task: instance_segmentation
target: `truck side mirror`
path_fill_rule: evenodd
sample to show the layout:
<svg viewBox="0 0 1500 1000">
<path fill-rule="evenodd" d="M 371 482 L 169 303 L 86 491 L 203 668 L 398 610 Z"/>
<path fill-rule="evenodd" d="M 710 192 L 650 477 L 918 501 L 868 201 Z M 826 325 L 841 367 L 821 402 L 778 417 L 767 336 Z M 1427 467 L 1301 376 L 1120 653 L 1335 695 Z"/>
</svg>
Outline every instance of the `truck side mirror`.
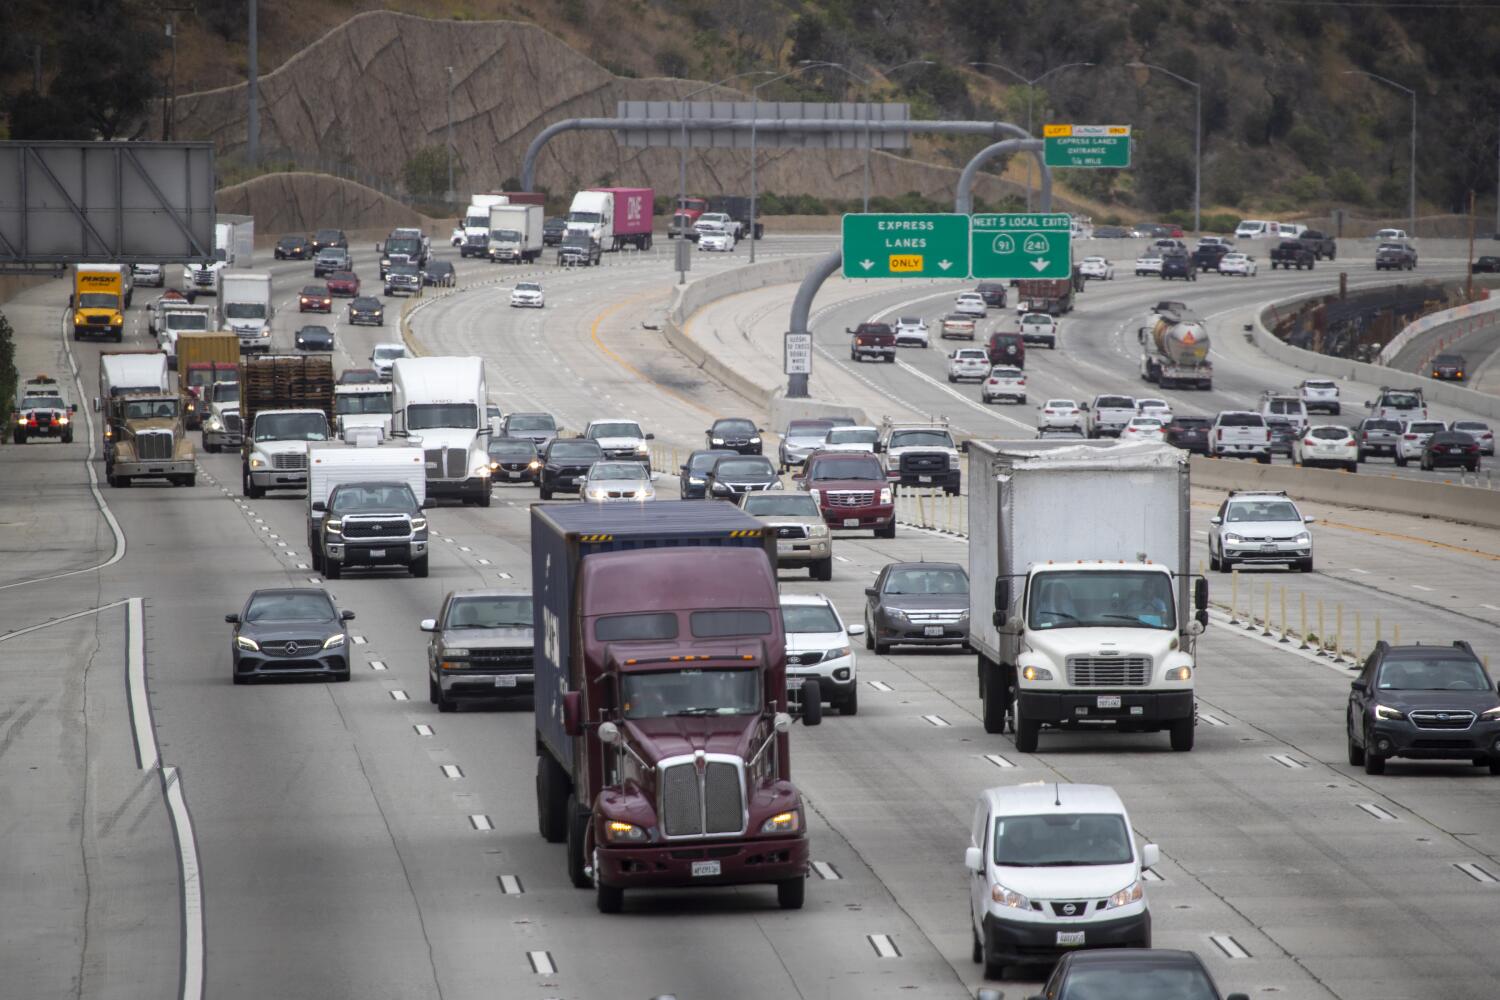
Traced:
<svg viewBox="0 0 1500 1000">
<path fill-rule="evenodd" d="M 1197 611 L 1206 611 L 1208 604 L 1208 581 L 1204 578 L 1200 577 L 1195 581 L 1194 590 L 1194 606 Z"/>
<path fill-rule="evenodd" d="M 1143 869 L 1148 869 L 1153 868 L 1160 862 L 1160 853 L 1158 845 L 1152 843 L 1148 843 L 1142 846 L 1141 855 L 1141 862 Z"/>
<path fill-rule="evenodd" d="M 316 501 L 312 503 L 311 508 L 314 512 L 326 512 L 326 503 L 322 501 Z"/>
<path fill-rule="evenodd" d="M 582 734 L 581 715 L 581 693 L 576 691 L 564 692 L 563 699 L 563 720 L 565 734 L 571 737 L 576 737 Z"/>
<path fill-rule="evenodd" d="M 994 593 L 994 605 L 997 612 L 1005 612 L 1009 608 L 1011 601 L 1011 584 L 1009 580 L 1004 578 L 997 578 Z"/>
<path fill-rule="evenodd" d="M 1206 630 L 1209 619 L 1208 611 L 1206 609 L 1195 612 L 1194 621 L 1194 634 L 1201 634 Z"/>
<path fill-rule="evenodd" d="M 99 412 L 101 408 L 101 401 L 100 397 L 93 397 L 93 408 L 94 412 Z"/>
<path fill-rule="evenodd" d="M 970 449 L 970 441 L 966 440 L 960 442 L 958 450 L 963 453 L 968 453 Z"/>
<path fill-rule="evenodd" d="M 76 413 L 78 409 L 77 404 L 70 404 L 69 411 L 72 413 Z"/>
</svg>

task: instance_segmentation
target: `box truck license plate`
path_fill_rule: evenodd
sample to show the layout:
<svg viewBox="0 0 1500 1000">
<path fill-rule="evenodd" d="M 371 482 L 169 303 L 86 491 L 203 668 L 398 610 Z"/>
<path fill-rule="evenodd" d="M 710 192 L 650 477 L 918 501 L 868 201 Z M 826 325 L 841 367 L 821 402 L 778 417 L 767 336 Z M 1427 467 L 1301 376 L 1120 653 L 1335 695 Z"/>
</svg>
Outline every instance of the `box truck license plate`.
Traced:
<svg viewBox="0 0 1500 1000">
<path fill-rule="evenodd" d="M 939 625 L 930 625 L 924 627 L 924 635 L 930 637 L 942 637 L 944 633 L 943 627 Z"/>
<path fill-rule="evenodd" d="M 842 525 L 846 528 L 858 528 L 860 523 L 859 518 L 845 518 Z"/>
<path fill-rule="evenodd" d="M 517 683 L 516 677 L 512 675 L 497 675 L 494 679 L 494 686 L 498 688 L 515 688 Z"/>
<path fill-rule="evenodd" d="M 1085 942 L 1085 931 L 1058 931 L 1056 934 L 1056 944 L 1059 946 L 1082 946 Z"/>
<path fill-rule="evenodd" d="M 1119 709 L 1122 705 L 1121 696 L 1117 695 L 1099 695 L 1097 698 L 1097 707 L 1101 709 Z"/>
<path fill-rule="evenodd" d="M 691 873 L 692 877 L 717 876 L 721 874 L 721 862 L 717 860 L 709 860 L 707 861 L 693 861 L 691 868 Z"/>
</svg>

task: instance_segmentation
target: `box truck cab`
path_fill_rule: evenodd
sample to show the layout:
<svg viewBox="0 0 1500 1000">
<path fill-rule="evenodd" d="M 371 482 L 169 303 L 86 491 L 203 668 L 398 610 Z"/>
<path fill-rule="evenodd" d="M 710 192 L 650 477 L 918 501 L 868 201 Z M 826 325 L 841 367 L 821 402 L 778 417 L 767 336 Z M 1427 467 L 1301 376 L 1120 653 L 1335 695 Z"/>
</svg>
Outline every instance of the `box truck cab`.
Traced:
<svg viewBox="0 0 1500 1000">
<path fill-rule="evenodd" d="M 459 498 L 465 505 L 490 506 L 490 471 L 487 447 L 489 428 L 486 416 L 487 395 L 483 362 L 479 357 L 401 357 L 392 364 L 392 436 L 424 449 L 428 496 Z"/>
<path fill-rule="evenodd" d="M 130 304 L 133 276 L 128 265 L 113 264 L 78 264 L 74 271 L 74 289 L 69 302 L 69 311 L 74 340 L 101 335 L 120 343 L 123 339 L 124 311 Z"/>
<path fill-rule="evenodd" d="M 177 368 L 178 340 L 183 333 L 196 334 L 208 332 L 214 329 L 213 309 L 206 305 L 189 304 L 183 299 L 158 300 L 151 308 L 151 330 L 163 352 L 167 354 L 170 367 Z"/>
<path fill-rule="evenodd" d="M 1206 625 L 1207 586 L 1201 577 L 1190 587 L 1189 470 L 1186 453 L 1160 442 L 1069 441 L 975 442 L 970 443 L 970 521 L 971 645 L 976 649 L 986 731 L 997 734 L 1010 716 L 1018 750 L 1035 753 L 1041 728 L 1135 732 L 1170 731 L 1173 750 L 1192 749 L 1196 716 L 1194 685 L 1196 639 Z"/>
<path fill-rule="evenodd" d="M 221 271 L 218 278 L 217 304 L 219 328 L 230 331 L 238 337 L 241 353 L 268 353 L 271 345 L 271 321 L 274 311 L 272 296 L 272 280 L 270 274 Z"/>
<path fill-rule="evenodd" d="M 505 205 L 491 207 L 490 213 L 487 254 L 491 260 L 497 262 L 528 263 L 540 258 L 544 247 L 543 235 L 544 209 L 537 205 Z"/>
<path fill-rule="evenodd" d="M 783 909 L 802 906 L 808 862 L 805 812 L 790 775 L 785 639 L 774 572 L 775 533 L 730 504 L 714 501 L 665 501 L 644 505 L 535 505 L 531 511 L 531 545 L 537 655 L 535 710 L 540 831 L 551 842 L 566 842 L 567 870 L 575 886 L 594 889 L 599 911 L 618 912 L 627 889 L 774 884 Z M 815 723 L 821 716 L 816 708 L 804 720 Z"/>
</svg>

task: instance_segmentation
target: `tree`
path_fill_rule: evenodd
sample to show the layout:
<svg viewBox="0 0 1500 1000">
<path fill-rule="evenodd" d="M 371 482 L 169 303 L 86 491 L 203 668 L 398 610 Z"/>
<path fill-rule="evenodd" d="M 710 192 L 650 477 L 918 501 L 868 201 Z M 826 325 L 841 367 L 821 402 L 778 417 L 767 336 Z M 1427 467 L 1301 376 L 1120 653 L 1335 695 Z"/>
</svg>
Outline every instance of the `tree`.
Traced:
<svg viewBox="0 0 1500 1000">
<path fill-rule="evenodd" d="M 448 189 L 448 155 L 443 145 L 430 145 L 418 149 L 404 164 L 402 170 L 402 180 L 408 191 L 417 197 L 441 197 Z M 453 162 L 453 170 L 455 185 L 462 174 L 462 167 L 455 154 Z"/>
<path fill-rule="evenodd" d="M 125 131 L 141 122 L 151 101 L 160 94 L 160 85 L 154 71 L 154 62 L 163 45 L 163 37 L 158 30 L 148 30 L 141 19 L 127 16 L 120 0 L 80 0 L 68 7 L 69 39 L 63 50 L 62 64 L 47 93 L 70 112 L 80 133 L 70 138 L 109 140 L 128 137 Z"/>
<path fill-rule="evenodd" d="M 1192 204 L 1194 172 L 1191 148 L 1188 140 L 1174 134 L 1152 136 L 1141 143 L 1141 153 L 1137 167 L 1137 189 L 1147 207 L 1159 211 L 1181 208 Z"/>
</svg>

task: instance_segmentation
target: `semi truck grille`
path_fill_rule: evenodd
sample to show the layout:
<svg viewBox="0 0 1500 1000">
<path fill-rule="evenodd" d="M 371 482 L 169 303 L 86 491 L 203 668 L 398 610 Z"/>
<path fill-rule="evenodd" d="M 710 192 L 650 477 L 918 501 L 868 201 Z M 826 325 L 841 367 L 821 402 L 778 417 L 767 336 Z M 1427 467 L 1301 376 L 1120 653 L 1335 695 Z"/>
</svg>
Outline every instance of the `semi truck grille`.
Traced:
<svg viewBox="0 0 1500 1000">
<path fill-rule="evenodd" d="M 458 448 L 427 449 L 424 454 L 428 478 L 466 479 L 467 465 L 467 450 Z"/>
<path fill-rule="evenodd" d="M 307 470 L 308 466 L 308 458 L 306 452 L 289 452 L 272 454 L 272 466 L 274 470 L 281 471 Z"/>
<path fill-rule="evenodd" d="M 136 449 L 138 458 L 142 460 L 169 460 L 172 456 L 173 437 L 171 432 L 162 431 L 140 433 L 136 435 Z"/>
<path fill-rule="evenodd" d="M 832 491 L 824 494 L 824 505 L 830 507 L 840 507 L 849 508 L 869 506 L 874 503 L 875 495 L 873 491 Z"/>
<path fill-rule="evenodd" d="M 1068 656 L 1066 662 L 1069 684 L 1079 687 L 1103 687 L 1144 686 L 1149 682 L 1151 671 L 1151 661 L 1149 657 L 1079 656 Z"/>
<path fill-rule="evenodd" d="M 744 833 L 743 785 L 739 766 L 731 761 L 710 760 L 705 763 L 701 776 L 694 761 L 690 760 L 662 767 L 660 814 L 666 836 L 673 838 L 737 834 Z"/>
<path fill-rule="evenodd" d="M 1462 710 L 1445 711 L 1437 710 L 1412 711 L 1408 717 L 1418 729 L 1429 730 L 1466 730 L 1473 724 L 1475 717 L 1473 712 Z"/>
<path fill-rule="evenodd" d="M 225 433 L 233 435 L 238 435 L 242 434 L 242 426 L 240 413 L 235 412 L 225 413 L 222 417 L 222 422 Z"/>
<path fill-rule="evenodd" d="M 409 519 L 404 518 L 387 518 L 354 520 L 345 517 L 342 531 L 345 538 L 406 538 L 411 532 Z"/>
</svg>

